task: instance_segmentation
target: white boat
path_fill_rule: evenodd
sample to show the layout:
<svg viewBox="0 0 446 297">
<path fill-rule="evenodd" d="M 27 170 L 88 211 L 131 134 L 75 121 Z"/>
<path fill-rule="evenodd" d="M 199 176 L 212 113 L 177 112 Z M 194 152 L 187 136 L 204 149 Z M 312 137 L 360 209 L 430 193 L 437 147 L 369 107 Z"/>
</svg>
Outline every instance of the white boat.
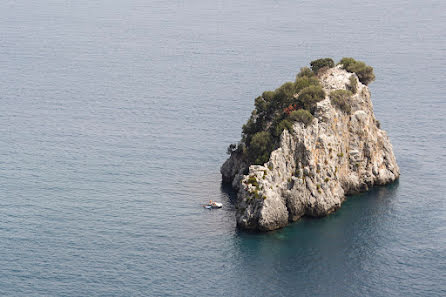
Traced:
<svg viewBox="0 0 446 297">
<path fill-rule="evenodd" d="M 202 206 L 208 209 L 218 208 L 222 208 L 223 204 L 218 202 L 211 202 L 205 205 Z"/>
</svg>

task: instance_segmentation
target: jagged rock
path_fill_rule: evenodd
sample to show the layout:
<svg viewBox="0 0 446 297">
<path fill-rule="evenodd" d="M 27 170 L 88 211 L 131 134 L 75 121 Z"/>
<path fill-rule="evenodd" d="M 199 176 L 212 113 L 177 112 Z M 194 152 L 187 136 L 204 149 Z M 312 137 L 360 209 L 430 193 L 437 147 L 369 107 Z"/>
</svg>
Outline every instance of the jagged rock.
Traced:
<svg viewBox="0 0 446 297">
<path fill-rule="evenodd" d="M 233 153 L 221 168 L 223 181 L 230 183 L 238 192 L 236 218 L 238 226 L 244 229 L 263 231 L 278 229 L 303 216 L 325 216 L 340 207 L 346 195 L 368 190 L 371 186 L 387 184 L 398 179 L 400 172 L 393 153 L 392 146 L 385 131 L 381 130 L 375 117 L 368 87 L 358 81 L 358 91 L 352 97 L 351 114 L 347 114 L 332 105 L 328 95 L 331 91 L 348 87 L 351 74 L 357 79 L 356 75 L 337 67 L 328 70 L 319 77 L 321 84 L 327 95 L 325 99 L 318 103 L 312 124 L 306 126 L 298 122 L 293 125 L 293 131 L 284 130 L 281 136 L 279 148 L 272 152 L 269 161 L 262 166 L 254 165 L 248 166 L 239 153 Z M 257 180 L 256 186 L 248 182 L 249 178 Z"/>
</svg>

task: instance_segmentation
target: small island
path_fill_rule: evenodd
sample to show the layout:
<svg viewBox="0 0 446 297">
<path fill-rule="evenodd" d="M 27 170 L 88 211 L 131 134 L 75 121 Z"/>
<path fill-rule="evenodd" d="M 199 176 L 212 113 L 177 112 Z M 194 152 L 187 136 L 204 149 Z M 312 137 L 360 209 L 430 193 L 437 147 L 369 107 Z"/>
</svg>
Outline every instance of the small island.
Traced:
<svg viewBox="0 0 446 297">
<path fill-rule="evenodd" d="M 393 182 L 398 179 L 400 174 L 389 138 L 374 116 L 373 107 L 367 85 L 375 79 L 372 67 L 352 58 L 344 58 L 336 65 L 331 58 L 317 59 L 310 63 L 311 68 L 303 67 L 294 82 L 287 82 L 274 91 L 267 91 L 255 99 L 255 108 L 247 123 L 242 127 L 242 139 L 238 143 L 229 145 L 228 152 L 230 156 L 221 168 L 223 183 L 229 183 L 237 191 L 236 214 L 237 226 L 243 229 L 259 231 L 268 231 L 281 228 L 303 216 L 325 216 L 339 208 L 344 200 L 345 196 L 365 191 L 376 185 L 382 185 Z"/>
</svg>

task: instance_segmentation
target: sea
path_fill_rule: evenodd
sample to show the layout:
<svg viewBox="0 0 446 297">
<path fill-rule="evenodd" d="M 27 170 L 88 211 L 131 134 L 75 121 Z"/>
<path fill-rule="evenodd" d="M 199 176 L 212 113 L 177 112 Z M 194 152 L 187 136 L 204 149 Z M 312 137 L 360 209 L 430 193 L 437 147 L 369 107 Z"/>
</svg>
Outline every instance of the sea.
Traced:
<svg viewBox="0 0 446 297">
<path fill-rule="evenodd" d="M 414 1 L 236 0 L 112 0 L 1 0 L 0 11 L 0 296 L 446 296 L 446 2 L 438 0 Z M 226 159 L 226 147 L 240 139 L 241 127 L 252 113 L 254 99 L 266 90 L 273 90 L 286 81 L 293 81 L 297 73 L 313 59 L 353 57 L 375 67 L 376 81 L 370 84 L 375 115 L 389 136 L 402 174 L 398 182 L 347 198 L 341 209 L 325 218 L 304 218 L 280 230 L 261 234 L 238 231 L 235 222 L 235 193 L 221 182 L 220 167 Z M 201 206 L 211 199 L 223 203 L 223 209 L 209 211 Z"/>
</svg>

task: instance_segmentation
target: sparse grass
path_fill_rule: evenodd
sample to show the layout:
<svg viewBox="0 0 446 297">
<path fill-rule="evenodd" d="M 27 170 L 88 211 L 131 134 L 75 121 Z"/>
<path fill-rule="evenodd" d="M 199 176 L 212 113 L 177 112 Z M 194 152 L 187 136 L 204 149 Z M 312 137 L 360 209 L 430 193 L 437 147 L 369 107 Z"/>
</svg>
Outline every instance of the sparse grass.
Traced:
<svg viewBox="0 0 446 297">
<path fill-rule="evenodd" d="M 358 87 L 358 83 L 354 75 L 351 75 L 349 79 L 350 85 L 349 83 L 349 88 L 352 93 L 355 94 L 357 93 Z"/>
<path fill-rule="evenodd" d="M 350 91 L 344 90 L 336 90 L 330 93 L 330 97 L 332 104 L 340 109 L 344 112 L 348 114 L 352 113 L 351 112 L 351 102 L 350 104 L 352 94 Z"/>
</svg>

